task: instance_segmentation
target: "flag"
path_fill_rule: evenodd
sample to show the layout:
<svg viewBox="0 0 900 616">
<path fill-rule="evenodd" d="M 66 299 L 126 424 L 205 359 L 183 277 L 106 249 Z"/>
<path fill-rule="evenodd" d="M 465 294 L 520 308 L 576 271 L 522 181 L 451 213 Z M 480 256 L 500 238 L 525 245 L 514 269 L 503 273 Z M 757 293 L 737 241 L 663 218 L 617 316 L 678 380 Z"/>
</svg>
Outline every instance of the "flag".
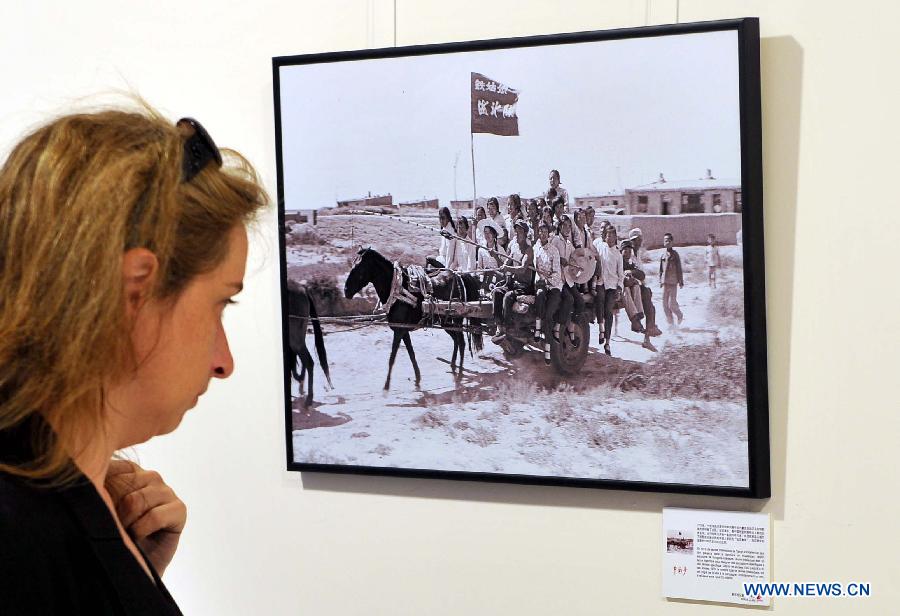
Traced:
<svg viewBox="0 0 900 616">
<path fill-rule="evenodd" d="M 505 136 L 519 136 L 517 114 L 516 109 L 519 94 L 517 90 L 481 74 L 472 72 L 471 77 L 471 133 L 487 133 Z"/>
</svg>

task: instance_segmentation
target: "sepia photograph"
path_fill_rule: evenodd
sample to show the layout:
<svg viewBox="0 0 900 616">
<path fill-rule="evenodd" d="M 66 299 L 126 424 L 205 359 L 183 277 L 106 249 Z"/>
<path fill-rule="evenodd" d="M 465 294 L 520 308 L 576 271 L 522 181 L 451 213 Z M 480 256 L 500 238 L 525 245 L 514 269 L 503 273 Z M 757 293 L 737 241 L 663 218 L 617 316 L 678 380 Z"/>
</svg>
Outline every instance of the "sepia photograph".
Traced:
<svg viewBox="0 0 900 616">
<path fill-rule="evenodd" d="M 762 236 L 743 237 L 745 211 L 741 140 L 760 139 L 741 130 L 739 32 L 733 28 L 665 36 L 537 38 L 526 44 L 466 49 L 465 44 L 394 50 L 367 58 L 364 52 L 274 59 L 278 139 L 289 468 L 471 474 L 501 480 L 505 477 L 656 484 L 749 490 L 751 482 L 750 413 L 748 390 L 745 242 L 762 241 Z"/>
<path fill-rule="evenodd" d="M 680 530 L 667 530 L 666 537 L 667 553 L 693 554 L 694 540 L 694 534 L 692 531 Z"/>
</svg>

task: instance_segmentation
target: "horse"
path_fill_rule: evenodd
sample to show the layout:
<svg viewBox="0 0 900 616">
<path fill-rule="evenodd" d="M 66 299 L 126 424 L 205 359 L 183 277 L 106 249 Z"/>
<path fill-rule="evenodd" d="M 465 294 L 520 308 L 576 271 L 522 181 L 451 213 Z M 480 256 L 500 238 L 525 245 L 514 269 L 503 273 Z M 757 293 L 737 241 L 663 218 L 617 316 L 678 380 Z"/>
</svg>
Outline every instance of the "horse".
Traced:
<svg viewBox="0 0 900 616">
<path fill-rule="evenodd" d="M 345 296 L 350 299 L 370 283 L 374 286 L 377 295 L 383 305 L 389 300 L 395 264 L 372 248 L 361 248 L 345 282 Z M 392 369 L 400 343 L 404 342 L 414 370 L 416 387 L 420 384 L 421 376 L 409 332 L 417 327 L 423 318 L 423 298 L 419 292 L 409 287 L 409 275 L 403 270 L 403 286 L 416 296 L 416 306 L 400 301 L 395 301 L 388 311 L 387 318 L 389 323 L 399 325 L 391 328 L 393 332 L 393 339 L 384 391 L 389 389 Z M 477 278 L 469 274 L 460 274 L 444 269 L 428 272 L 434 298 L 447 301 L 478 298 L 480 284 Z M 441 323 L 451 327 L 445 330 L 453 339 L 454 345 L 451 361 L 451 371 L 455 371 L 457 352 L 459 352 L 459 368 L 458 377 L 462 376 L 465 347 L 465 336 L 462 330 L 463 317 L 440 317 Z M 474 333 L 472 343 L 477 349 L 481 349 L 481 333 Z"/>
<path fill-rule="evenodd" d="M 288 287 L 288 322 L 289 343 L 288 356 L 291 373 L 299 383 L 301 396 L 304 388 L 304 376 L 308 375 L 308 389 L 305 401 L 307 407 L 312 403 L 313 395 L 313 374 L 314 362 L 306 344 L 306 336 L 309 322 L 312 321 L 317 355 L 321 367 L 327 380 L 329 387 L 333 387 L 330 376 L 327 357 L 322 330 L 313 300 L 309 295 L 306 288 L 289 282 Z M 297 368 L 298 358 L 302 369 L 298 375 Z"/>
</svg>

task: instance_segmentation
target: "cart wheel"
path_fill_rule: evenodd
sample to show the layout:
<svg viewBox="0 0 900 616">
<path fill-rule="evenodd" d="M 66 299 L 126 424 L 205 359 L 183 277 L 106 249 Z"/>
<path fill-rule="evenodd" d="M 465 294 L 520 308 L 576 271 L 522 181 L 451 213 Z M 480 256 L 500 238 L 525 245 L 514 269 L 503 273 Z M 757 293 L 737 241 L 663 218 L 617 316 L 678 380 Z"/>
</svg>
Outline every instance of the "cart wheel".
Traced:
<svg viewBox="0 0 900 616">
<path fill-rule="evenodd" d="M 580 345 L 576 348 L 570 342 L 564 328 L 560 326 L 560 334 L 561 342 L 557 343 L 551 339 L 550 347 L 551 359 L 556 370 L 563 375 L 571 376 L 579 373 L 585 361 L 590 341 L 590 333 L 588 320 L 585 314 L 582 314 L 580 322 L 575 325 L 580 339 Z"/>
<path fill-rule="evenodd" d="M 501 344 L 504 355 L 507 359 L 514 359 L 522 355 L 524 350 L 524 345 L 520 342 L 506 338 Z"/>
</svg>

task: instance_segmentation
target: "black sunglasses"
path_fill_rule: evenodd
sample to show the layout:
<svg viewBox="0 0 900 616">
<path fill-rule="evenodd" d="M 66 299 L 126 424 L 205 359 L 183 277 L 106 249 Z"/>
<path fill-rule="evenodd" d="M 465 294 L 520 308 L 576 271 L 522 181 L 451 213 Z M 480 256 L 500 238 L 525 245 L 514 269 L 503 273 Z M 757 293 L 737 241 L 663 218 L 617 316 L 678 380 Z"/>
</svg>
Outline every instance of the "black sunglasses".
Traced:
<svg viewBox="0 0 900 616">
<path fill-rule="evenodd" d="M 221 153 L 208 133 L 200 123 L 192 118 L 182 118 L 175 124 L 188 136 L 184 144 L 184 151 L 182 163 L 182 181 L 187 182 L 191 180 L 213 159 L 216 163 L 220 168 L 223 162 Z"/>
</svg>

